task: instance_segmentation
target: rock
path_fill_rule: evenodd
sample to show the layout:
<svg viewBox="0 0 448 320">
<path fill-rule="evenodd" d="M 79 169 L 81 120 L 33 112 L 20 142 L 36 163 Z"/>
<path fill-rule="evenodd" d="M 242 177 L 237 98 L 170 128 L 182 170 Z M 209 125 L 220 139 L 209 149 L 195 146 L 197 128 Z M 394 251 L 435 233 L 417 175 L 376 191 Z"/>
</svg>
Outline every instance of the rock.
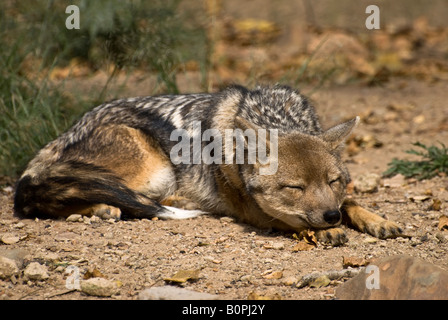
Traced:
<svg viewBox="0 0 448 320">
<path fill-rule="evenodd" d="M 3 279 L 9 279 L 10 277 L 18 275 L 19 271 L 19 269 L 17 266 L 15 261 L 6 257 L 2 256 L 0 256 L 0 278 Z"/>
<path fill-rule="evenodd" d="M 101 223 L 102 221 L 103 220 L 99 217 L 95 215 L 94 214 L 91 218 L 90 216 L 90 223 Z"/>
<path fill-rule="evenodd" d="M 68 242 L 73 240 L 77 238 L 78 236 L 79 235 L 75 233 L 70 231 L 66 231 L 66 232 L 59 233 L 54 236 L 54 240 L 60 242 Z"/>
<path fill-rule="evenodd" d="M 239 276 L 239 281 L 244 282 L 250 283 L 254 283 L 255 279 L 255 276 L 250 274 L 245 274 L 247 275 L 244 275 L 240 277 Z"/>
<path fill-rule="evenodd" d="M 289 276 L 291 277 L 287 277 L 283 279 L 282 283 L 286 286 L 293 286 L 297 284 L 298 280 L 298 278 L 293 276 Z"/>
<path fill-rule="evenodd" d="M 187 289 L 170 286 L 165 286 L 161 287 L 153 287 L 144 290 L 139 293 L 138 299 L 141 300 L 218 300 L 220 296 L 211 294 L 193 291 Z"/>
<path fill-rule="evenodd" d="M 336 290 L 336 298 L 344 300 L 448 300 L 448 272 L 434 265 L 417 258 L 404 255 L 398 255 L 385 258 L 374 261 L 355 277 L 344 284 Z"/>
<path fill-rule="evenodd" d="M 356 192 L 365 193 L 372 193 L 377 191 L 380 184 L 381 179 L 379 175 L 372 173 L 368 173 L 370 174 L 361 175 L 357 177 L 354 181 L 354 188 Z"/>
<path fill-rule="evenodd" d="M 390 178 L 384 179 L 384 187 L 393 188 L 399 188 L 406 184 L 406 181 L 404 176 L 400 174 L 398 174 Z"/>
<path fill-rule="evenodd" d="M 82 216 L 83 215 L 77 214 L 73 214 L 69 216 L 66 219 L 67 222 L 79 222 L 83 221 Z"/>
<path fill-rule="evenodd" d="M 24 223 L 20 221 L 21 222 L 16 223 L 18 224 L 12 225 L 16 228 L 18 229 L 22 229 L 26 226 L 25 225 Z"/>
<path fill-rule="evenodd" d="M 265 279 L 281 279 L 283 276 L 283 272 L 281 271 L 270 271 L 266 273 L 261 276 Z"/>
<path fill-rule="evenodd" d="M 226 217 L 221 217 L 220 220 L 222 223 L 232 223 L 236 220 L 234 218 L 225 216 Z"/>
<path fill-rule="evenodd" d="M 369 261 L 361 257 L 351 256 L 343 256 L 343 260 L 342 264 L 344 268 L 353 267 L 358 267 L 367 265 L 369 262 Z"/>
<path fill-rule="evenodd" d="M 9 234 L 6 234 L 1 237 L 1 241 L 5 244 L 14 244 L 20 241 L 20 238 L 17 236 Z"/>
<path fill-rule="evenodd" d="M 347 268 L 349 269 L 335 270 L 331 270 L 323 272 L 315 272 L 305 275 L 297 282 L 296 287 L 300 289 L 313 283 L 317 279 L 321 278 L 322 281 L 325 277 L 330 280 L 338 280 L 342 278 L 349 278 L 354 277 L 361 271 L 356 268 Z"/>
<path fill-rule="evenodd" d="M 87 280 L 81 281 L 80 288 L 82 292 L 92 296 L 109 297 L 113 295 L 118 293 L 118 286 L 116 282 L 103 278 L 98 277 L 94 277 Z"/>
<path fill-rule="evenodd" d="M 367 236 L 363 241 L 364 243 L 371 244 L 377 243 L 379 240 L 378 238 L 370 237 L 372 236 Z"/>
<path fill-rule="evenodd" d="M 284 243 L 282 242 L 275 242 L 272 244 L 272 248 L 276 250 L 283 250 L 284 248 Z"/>
<path fill-rule="evenodd" d="M 270 243 L 266 243 L 262 246 L 266 249 L 268 249 L 283 250 L 285 248 L 284 243 L 280 242 L 268 242 Z"/>
<path fill-rule="evenodd" d="M 59 255 L 53 252 L 44 252 L 36 255 L 34 257 L 36 260 L 47 263 L 54 263 L 58 262 L 60 258 Z"/>
<path fill-rule="evenodd" d="M 375 72 L 375 68 L 369 63 L 368 58 L 369 53 L 366 47 L 355 37 L 341 32 L 333 31 L 328 31 L 312 37 L 308 42 L 306 51 L 314 56 L 309 66 L 316 68 L 317 64 L 321 70 L 330 68 L 329 56 L 338 61 L 338 65 L 344 67 L 362 74 L 373 75 Z"/>
<path fill-rule="evenodd" d="M 48 271 L 47 267 L 36 262 L 32 262 L 25 268 L 24 273 L 24 277 L 30 280 L 35 280 L 39 281 L 41 280 L 45 280 L 49 278 Z"/>
</svg>

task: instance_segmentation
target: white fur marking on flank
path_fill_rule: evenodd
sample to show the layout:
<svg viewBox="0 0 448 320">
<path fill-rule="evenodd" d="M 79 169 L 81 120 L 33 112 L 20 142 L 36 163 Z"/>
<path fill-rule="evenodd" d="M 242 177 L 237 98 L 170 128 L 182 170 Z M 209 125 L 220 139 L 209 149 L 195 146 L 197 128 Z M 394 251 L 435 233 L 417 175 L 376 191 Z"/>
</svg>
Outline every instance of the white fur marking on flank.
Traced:
<svg viewBox="0 0 448 320">
<path fill-rule="evenodd" d="M 165 219 L 184 219 L 193 218 L 199 216 L 203 214 L 207 214 L 206 212 L 199 210 L 186 210 L 173 207 L 169 206 L 162 206 L 167 209 L 166 211 L 162 213 L 157 215 L 158 218 Z"/>
</svg>

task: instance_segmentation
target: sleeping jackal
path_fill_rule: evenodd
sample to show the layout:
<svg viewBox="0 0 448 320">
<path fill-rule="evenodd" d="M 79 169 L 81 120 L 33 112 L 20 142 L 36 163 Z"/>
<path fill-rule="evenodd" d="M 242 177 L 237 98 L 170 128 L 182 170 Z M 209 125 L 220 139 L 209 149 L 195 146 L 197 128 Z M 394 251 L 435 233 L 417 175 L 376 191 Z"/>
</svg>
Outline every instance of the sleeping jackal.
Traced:
<svg viewBox="0 0 448 320">
<path fill-rule="evenodd" d="M 251 91 L 236 85 L 217 93 L 174 95 L 121 99 L 100 105 L 88 113 L 68 131 L 44 147 L 29 164 L 17 184 L 14 207 L 16 214 L 23 217 L 32 217 L 38 215 L 63 216 L 74 214 L 138 218 L 156 217 L 177 219 L 193 217 L 206 212 L 231 216 L 257 227 L 297 231 L 310 228 L 315 230 L 319 240 L 337 245 L 347 241 L 344 231 L 338 227 L 343 221 L 362 231 L 380 238 L 395 237 L 403 231 L 393 222 L 384 219 L 358 206 L 355 201 L 346 199 L 346 187 L 350 180 L 350 176 L 340 156 L 346 138 L 359 121 L 358 117 L 324 131 L 320 125 L 314 109 L 299 92 L 285 86 L 259 87 Z"/>
</svg>

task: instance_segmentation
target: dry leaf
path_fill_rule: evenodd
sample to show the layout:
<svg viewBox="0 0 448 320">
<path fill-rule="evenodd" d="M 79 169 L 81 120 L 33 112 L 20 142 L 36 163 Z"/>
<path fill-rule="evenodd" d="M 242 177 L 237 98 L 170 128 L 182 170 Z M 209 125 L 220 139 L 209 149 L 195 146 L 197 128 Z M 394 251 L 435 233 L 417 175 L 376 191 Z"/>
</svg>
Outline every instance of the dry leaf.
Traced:
<svg viewBox="0 0 448 320">
<path fill-rule="evenodd" d="M 224 38 L 228 41 L 234 42 L 241 45 L 260 44 L 264 44 L 269 43 L 273 41 L 279 36 L 280 32 L 280 28 L 276 23 L 269 21 L 265 20 L 251 19 L 246 19 L 242 20 L 230 21 L 227 24 L 226 31 L 224 34 Z"/>
<path fill-rule="evenodd" d="M 299 239 L 304 241 L 309 244 L 316 246 L 318 242 L 314 231 L 310 230 L 304 230 L 299 233 Z"/>
<path fill-rule="evenodd" d="M 368 262 L 367 260 L 363 258 L 350 256 L 348 257 L 343 256 L 343 266 L 344 268 L 351 267 L 357 267 L 364 266 L 368 264 Z"/>
<path fill-rule="evenodd" d="M 83 279 L 86 280 L 92 278 L 103 278 L 107 279 L 107 277 L 99 271 L 99 270 L 95 268 L 96 269 L 90 270 L 89 270 L 84 274 Z"/>
<path fill-rule="evenodd" d="M 190 280 L 195 281 L 199 279 L 199 277 L 200 269 L 197 269 L 193 270 L 180 270 L 173 275 L 172 277 L 168 278 L 164 278 L 163 280 L 168 282 L 183 283 Z"/>
<path fill-rule="evenodd" d="M 80 77 L 90 75 L 91 71 L 87 64 L 82 62 L 79 58 L 75 58 L 70 61 L 68 66 L 66 67 L 54 67 L 51 72 L 49 76 L 51 80 L 59 80 L 64 79 L 70 76 L 75 77 Z"/>
<path fill-rule="evenodd" d="M 314 247 L 315 249 L 315 245 L 310 244 L 304 241 L 300 241 L 293 247 L 292 251 L 294 252 L 303 251 L 308 251 L 313 249 Z"/>
<path fill-rule="evenodd" d="M 440 216 L 439 220 L 438 229 L 441 230 L 448 230 L 448 216 L 443 215 L 441 216 Z"/>
<path fill-rule="evenodd" d="M 428 210 L 439 211 L 441 210 L 441 207 L 442 203 L 440 199 L 436 198 L 435 199 L 434 197 L 433 202 L 428 208 Z"/>
<path fill-rule="evenodd" d="M 271 272 L 270 272 L 264 275 L 263 276 L 264 279 L 281 279 L 283 276 L 283 272 L 281 271 L 273 271 Z"/>
<path fill-rule="evenodd" d="M 293 238 L 300 241 L 293 247 L 292 251 L 294 252 L 301 251 L 307 251 L 311 250 L 315 247 L 316 247 L 318 242 L 314 231 L 308 230 L 302 230 L 298 236 L 295 232 L 293 235 Z"/>
</svg>

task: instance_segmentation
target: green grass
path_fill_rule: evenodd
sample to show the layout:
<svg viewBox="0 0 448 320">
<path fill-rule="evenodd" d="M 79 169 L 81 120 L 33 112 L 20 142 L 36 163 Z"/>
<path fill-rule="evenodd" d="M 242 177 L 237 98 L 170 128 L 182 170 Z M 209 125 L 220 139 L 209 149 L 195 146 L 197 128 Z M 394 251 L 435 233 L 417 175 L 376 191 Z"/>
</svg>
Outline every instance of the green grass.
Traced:
<svg viewBox="0 0 448 320">
<path fill-rule="evenodd" d="M 0 1 L 0 100 L 0 175 L 17 177 L 38 150 L 65 130 L 88 109 L 103 99 L 109 80 L 105 85 L 104 90 L 80 95 L 66 90 L 63 82 L 56 84 L 49 81 L 49 74 L 54 66 L 67 66 L 72 59 L 80 59 L 90 65 L 93 70 L 113 65 L 116 70 L 131 71 L 136 68 L 158 75 L 158 92 L 179 93 L 175 77 L 187 61 L 196 59 L 201 67 L 207 64 L 206 32 L 198 15 L 186 12 L 182 15 L 178 9 L 180 0 L 160 0 L 142 1 L 120 0 L 76 0 L 70 1 L 38 0 Z M 65 26 L 65 8 L 72 3 L 80 8 L 80 30 L 68 30 Z"/>
<path fill-rule="evenodd" d="M 421 157 L 421 160 L 413 161 L 396 159 L 395 157 L 388 165 L 389 169 L 383 174 L 386 176 L 392 176 L 397 174 L 401 174 L 407 178 L 413 177 L 419 180 L 430 179 L 436 176 L 440 173 L 444 174 L 448 174 L 448 149 L 444 144 L 440 143 L 440 148 L 433 145 L 429 147 L 419 142 L 413 143 L 413 145 L 422 149 L 421 151 L 412 149 L 406 151 L 407 153 Z"/>
<path fill-rule="evenodd" d="M 61 89 L 57 87 L 50 88 L 48 79 L 44 73 L 42 78 L 33 78 L 23 73 L 22 67 L 27 57 L 29 40 L 24 37 L 17 39 L 13 45 L 7 45 L 0 39 L 0 45 L 3 49 L 0 54 L 0 68 L 1 72 L 0 85 L 0 175 L 15 176 L 22 170 L 30 158 L 38 149 L 61 133 L 87 106 L 80 101 L 75 103 L 80 107 L 76 112 L 70 108 L 70 104 L 75 102 L 64 96 Z"/>
</svg>

